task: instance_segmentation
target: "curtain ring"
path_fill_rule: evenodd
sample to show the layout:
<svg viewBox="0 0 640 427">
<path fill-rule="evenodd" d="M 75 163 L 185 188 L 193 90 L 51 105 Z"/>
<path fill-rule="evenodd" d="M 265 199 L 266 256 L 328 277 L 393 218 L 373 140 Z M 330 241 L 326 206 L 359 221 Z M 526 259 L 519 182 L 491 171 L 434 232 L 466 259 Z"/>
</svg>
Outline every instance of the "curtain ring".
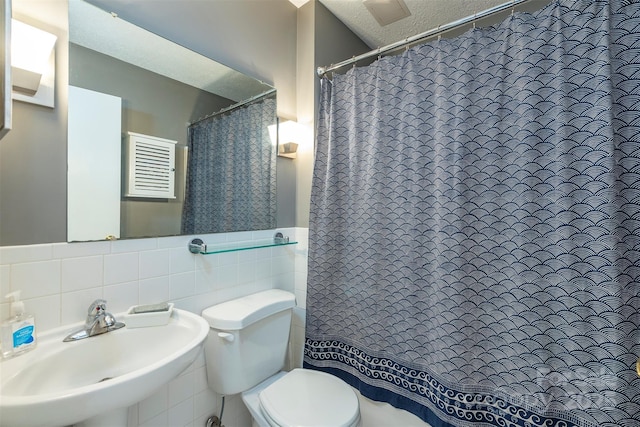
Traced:
<svg viewBox="0 0 640 427">
<path fill-rule="evenodd" d="M 378 47 L 378 60 L 382 59 L 381 58 L 381 49 L 379 45 Z"/>
<path fill-rule="evenodd" d="M 476 28 L 477 13 L 478 12 L 474 13 L 473 26 L 474 31 Z"/>
<path fill-rule="evenodd" d="M 515 0 L 512 0 L 512 4 L 511 15 L 513 18 L 515 11 Z"/>
<path fill-rule="evenodd" d="M 441 25 L 438 25 L 437 30 L 438 34 L 437 41 L 440 41 L 442 37 L 441 30 L 440 32 Z"/>
</svg>

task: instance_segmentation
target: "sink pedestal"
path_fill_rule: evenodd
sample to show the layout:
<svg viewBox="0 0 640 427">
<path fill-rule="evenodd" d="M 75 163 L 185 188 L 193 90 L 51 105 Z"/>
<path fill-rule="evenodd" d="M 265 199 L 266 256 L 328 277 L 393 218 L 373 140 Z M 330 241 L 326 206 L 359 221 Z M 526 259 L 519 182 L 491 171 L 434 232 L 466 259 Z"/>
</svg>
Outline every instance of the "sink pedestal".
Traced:
<svg viewBox="0 0 640 427">
<path fill-rule="evenodd" d="M 128 407 L 116 409 L 100 414 L 75 425 L 72 427 L 104 427 L 123 426 L 127 426 L 128 420 Z"/>
</svg>

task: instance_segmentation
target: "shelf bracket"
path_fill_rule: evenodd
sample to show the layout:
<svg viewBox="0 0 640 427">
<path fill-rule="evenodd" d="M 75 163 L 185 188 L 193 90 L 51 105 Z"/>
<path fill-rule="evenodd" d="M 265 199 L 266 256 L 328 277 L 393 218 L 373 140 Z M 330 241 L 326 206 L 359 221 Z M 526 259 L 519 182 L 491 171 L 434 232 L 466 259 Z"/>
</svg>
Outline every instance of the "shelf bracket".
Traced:
<svg viewBox="0 0 640 427">
<path fill-rule="evenodd" d="M 188 246 L 189 252 L 196 254 L 206 252 L 206 245 L 202 239 L 198 238 L 194 238 L 189 242 Z"/>
</svg>

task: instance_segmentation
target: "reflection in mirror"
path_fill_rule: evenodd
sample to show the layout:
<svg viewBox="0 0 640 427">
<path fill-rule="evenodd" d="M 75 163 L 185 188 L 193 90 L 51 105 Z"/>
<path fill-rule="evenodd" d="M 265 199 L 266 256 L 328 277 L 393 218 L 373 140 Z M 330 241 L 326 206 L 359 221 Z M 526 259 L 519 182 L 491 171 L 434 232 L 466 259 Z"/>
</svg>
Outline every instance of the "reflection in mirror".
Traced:
<svg viewBox="0 0 640 427">
<path fill-rule="evenodd" d="M 275 91 L 269 86 L 150 33 L 81 0 L 69 0 L 69 85 L 87 91 L 99 98 L 113 97 L 119 105 L 119 125 L 96 124 L 77 133 L 78 142 L 72 142 L 73 111 L 89 112 L 92 121 L 110 116 L 98 112 L 93 104 L 76 104 L 71 95 L 69 102 L 69 169 L 73 163 L 84 165 L 83 187 L 73 200 L 72 189 L 75 178 L 69 173 L 68 228 L 70 241 L 163 236 L 176 235 L 187 231 L 181 224 L 187 178 L 187 162 L 195 153 L 188 153 L 188 125 L 217 111 L 230 110 L 219 117 L 226 117 L 260 102 L 249 102 L 245 108 L 231 108 Z M 173 165 L 173 197 L 126 196 L 130 175 L 127 170 L 127 134 L 132 133 L 175 142 L 175 157 Z M 121 161 L 103 164 L 108 170 L 99 173 L 97 167 L 89 166 L 91 161 L 73 153 L 73 146 L 81 146 L 96 158 L 98 151 L 92 144 L 98 144 L 99 126 L 118 126 L 118 140 L 106 144 Z M 109 210 L 104 207 L 91 211 L 91 207 L 101 206 L 106 199 L 102 190 L 105 186 L 117 190 L 115 215 L 118 219 L 109 218 L 110 225 L 83 236 L 71 235 L 76 223 L 96 224 L 101 213 Z M 253 199 L 273 200 L 273 205 L 265 208 L 267 213 L 275 208 L 275 163 L 269 156 L 265 162 L 272 164 L 267 177 L 264 171 L 242 173 L 252 177 L 252 183 L 267 191 L 267 195 L 252 195 Z M 276 223 L 259 224 L 239 214 L 240 223 L 234 226 L 232 221 L 241 210 L 226 210 L 235 214 L 223 220 L 228 224 L 219 229 L 198 228 L 198 233 L 274 228 Z M 238 137 L 216 153 L 223 154 L 228 163 L 227 170 L 243 170 L 234 161 L 248 151 L 246 138 Z M 233 195 L 246 198 L 245 190 L 247 183 L 242 183 L 243 192 L 226 187 L 224 206 L 238 205 Z M 265 129 L 245 130 L 256 135 L 266 134 L 266 123 L 260 122 Z M 214 201 L 208 201 L 212 209 L 220 210 Z M 273 118 L 275 123 L 275 98 L 269 98 L 274 107 Z M 106 176 L 112 177 L 109 183 L 103 182 Z M 212 177 L 219 172 L 211 170 Z M 195 198 L 191 206 L 198 205 Z M 194 195 L 195 188 L 189 187 Z"/>
<path fill-rule="evenodd" d="M 276 141 L 272 141 L 268 130 L 277 124 L 276 101 L 273 95 L 268 95 L 198 121 L 189 127 L 189 153 L 186 194 L 183 212 L 182 232 L 186 234 L 271 229 L 276 227 L 276 184 L 274 171 L 276 164 Z"/>
</svg>

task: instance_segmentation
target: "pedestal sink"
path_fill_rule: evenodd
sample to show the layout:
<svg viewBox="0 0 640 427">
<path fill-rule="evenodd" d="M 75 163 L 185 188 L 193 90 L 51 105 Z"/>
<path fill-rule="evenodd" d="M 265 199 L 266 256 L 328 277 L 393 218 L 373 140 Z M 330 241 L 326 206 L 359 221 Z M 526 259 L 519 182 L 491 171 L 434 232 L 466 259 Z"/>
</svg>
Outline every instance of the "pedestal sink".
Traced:
<svg viewBox="0 0 640 427">
<path fill-rule="evenodd" d="M 183 310 L 174 309 L 168 324 L 159 326 L 121 329 L 73 342 L 62 341 L 74 326 L 68 326 L 38 334 L 38 346 L 28 353 L 0 362 L 0 426 L 39 427 L 65 426 L 80 423 L 87 426 L 96 425 L 118 425 L 123 418 L 126 426 L 126 408 L 151 395 L 161 386 L 176 377 L 194 361 L 201 350 L 209 329 L 207 322 L 199 316 Z"/>
</svg>

